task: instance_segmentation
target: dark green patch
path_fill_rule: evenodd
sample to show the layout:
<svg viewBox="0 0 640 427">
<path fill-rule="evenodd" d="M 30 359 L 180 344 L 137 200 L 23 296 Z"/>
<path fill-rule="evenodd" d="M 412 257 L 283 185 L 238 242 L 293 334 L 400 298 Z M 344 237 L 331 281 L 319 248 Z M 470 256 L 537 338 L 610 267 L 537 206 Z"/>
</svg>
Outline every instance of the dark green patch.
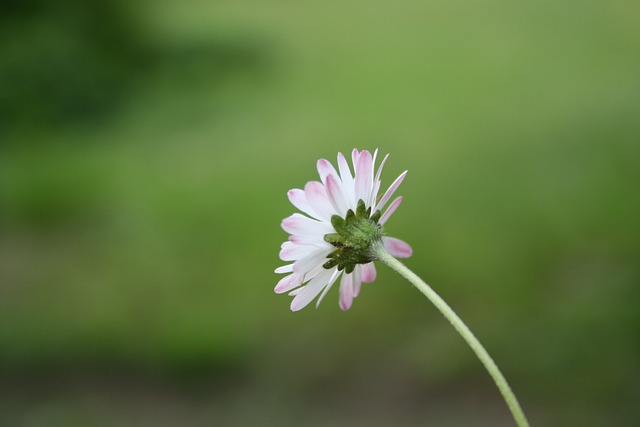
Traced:
<svg viewBox="0 0 640 427">
<path fill-rule="evenodd" d="M 382 235 L 382 227 L 378 222 L 381 216 L 381 212 L 377 211 L 371 216 L 371 207 L 366 208 L 363 200 L 359 200 L 355 214 L 352 209 L 348 211 L 344 219 L 337 215 L 332 216 L 331 221 L 336 233 L 327 234 L 323 239 L 337 248 L 328 256 L 329 260 L 322 266 L 327 269 L 337 266 L 339 270 L 343 270 L 347 273 L 351 273 L 357 264 L 367 264 L 375 259 L 370 250 L 372 244 L 380 239 Z"/>
</svg>

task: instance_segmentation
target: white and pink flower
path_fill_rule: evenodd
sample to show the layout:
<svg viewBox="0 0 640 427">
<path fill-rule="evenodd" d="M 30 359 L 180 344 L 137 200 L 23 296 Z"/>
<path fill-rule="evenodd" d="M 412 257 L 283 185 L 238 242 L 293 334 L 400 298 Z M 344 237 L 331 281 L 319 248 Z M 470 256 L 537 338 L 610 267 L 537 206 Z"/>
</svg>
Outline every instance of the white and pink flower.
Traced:
<svg viewBox="0 0 640 427">
<path fill-rule="evenodd" d="M 303 189 L 293 189 L 288 192 L 289 199 L 294 206 L 305 214 L 295 213 L 282 221 L 282 228 L 290 235 L 288 240 L 281 245 L 280 259 L 291 263 L 276 269 L 276 273 L 288 273 L 275 287 L 275 293 L 288 293 L 295 298 L 291 301 L 291 311 L 298 311 L 306 306 L 319 295 L 316 308 L 341 274 L 339 304 L 342 310 L 347 310 L 351 307 L 353 299 L 359 295 L 362 283 L 372 282 L 376 277 L 376 269 L 372 261 L 351 266 L 351 271 L 326 262 L 336 250 L 336 245 L 326 242 L 325 236 L 337 233 L 331 218 L 336 215 L 344 220 L 349 211 L 356 212 L 360 199 L 376 225 L 380 230 L 402 201 L 402 197 L 395 198 L 383 213 L 381 213 L 405 177 L 406 171 L 399 176 L 382 196 L 378 197 L 381 184 L 380 176 L 388 155 L 382 161 L 378 169 L 374 171 L 378 149 L 373 153 L 354 149 L 352 153 L 353 175 L 345 157 L 339 152 L 337 158 L 338 170 L 327 160 L 321 159 L 316 163 L 321 180 L 308 182 Z M 412 249 L 405 241 L 382 235 L 381 242 L 390 254 L 399 258 L 411 257 Z"/>
</svg>

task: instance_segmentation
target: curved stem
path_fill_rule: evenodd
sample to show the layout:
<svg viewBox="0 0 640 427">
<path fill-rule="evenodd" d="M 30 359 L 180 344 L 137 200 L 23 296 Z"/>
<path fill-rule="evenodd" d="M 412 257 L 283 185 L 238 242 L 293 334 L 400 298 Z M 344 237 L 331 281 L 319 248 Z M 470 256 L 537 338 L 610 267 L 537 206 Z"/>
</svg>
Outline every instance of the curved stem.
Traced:
<svg viewBox="0 0 640 427">
<path fill-rule="evenodd" d="M 442 298 L 425 282 L 402 263 L 387 252 L 381 243 L 373 246 L 373 252 L 378 259 L 404 277 L 429 299 L 459 333 L 475 353 L 487 370 L 495 382 L 510 410 L 518 427 L 528 427 L 529 424 L 524 414 L 516 397 L 507 382 L 505 378 L 491 357 L 479 341 L 466 325 Z"/>
</svg>

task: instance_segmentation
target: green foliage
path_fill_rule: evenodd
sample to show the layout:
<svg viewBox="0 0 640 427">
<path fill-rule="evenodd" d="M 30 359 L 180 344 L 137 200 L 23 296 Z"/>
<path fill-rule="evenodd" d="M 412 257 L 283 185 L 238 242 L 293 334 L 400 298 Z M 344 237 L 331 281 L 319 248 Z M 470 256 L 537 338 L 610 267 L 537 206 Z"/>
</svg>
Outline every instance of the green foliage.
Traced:
<svg viewBox="0 0 640 427">
<path fill-rule="evenodd" d="M 100 117 L 114 108 L 129 89 L 139 71 L 146 53 L 139 26 L 131 16 L 129 2 L 104 0 L 91 1 L 75 0 L 62 2 L 51 0 L 28 0 L 17 2 L 4 2 L 0 7 L 0 37 L 4 41 L 0 46 L 0 128 L 32 125 L 36 123 L 49 125 L 90 120 Z"/>
</svg>

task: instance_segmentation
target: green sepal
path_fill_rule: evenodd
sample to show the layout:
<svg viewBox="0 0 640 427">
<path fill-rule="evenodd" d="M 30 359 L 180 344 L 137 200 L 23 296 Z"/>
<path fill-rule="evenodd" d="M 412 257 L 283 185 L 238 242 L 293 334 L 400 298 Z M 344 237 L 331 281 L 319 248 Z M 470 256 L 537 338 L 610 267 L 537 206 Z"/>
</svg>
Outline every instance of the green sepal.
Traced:
<svg viewBox="0 0 640 427">
<path fill-rule="evenodd" d="M 345 230 L 345 219 L 344 219 L 338 215 L 333 215 L 331 218 L 331 223 L 334 228 L 338 234 L 344 234 Z"/>
<path fill-rule="evenodd" d="M 336 259 L 331 259 L 322 265 L 326 269 L 330 269 L 338 265 L 338 260 Z"/>
<path fill-rule="evenodd" d="M 364 218 L 368 218 L 367 211 L 364 201 L 361 199 L 357 202 L 356 215 L 358 217 Z"/>
<path fill-rule="evenodd" d="M 353 210 L 349 209 L 346 214 L 345 221 L 348 221 L 355 217 Z"/>
<path fill-rule="evenodd" d="M 332 244 L 334 246 L 338 247 L 343 246 L 343 238 L 340 234 L 336 233 L 330 233 L 332 234 L 327 234 L 324 236 L 324 240 L 328 243 Z"/>
<path fill-rule="evenodd" d="M 364 200 L 359 200 L 355 212 L 349 208 L 344 218 L 337 215 L 331 216 L 331 223 L 336 232 L 324 235 L 324 240 L 336 248 L 327 256 L 328 260 L 323 264 L 324 268 L 329 269 L 337 266 L 340 271 L 344 270 L 347 274 L 353 272 L 356 265 L 369 263 L 376 258 L 371 251 L 371 246 L 382 238 L 382 227 L 378 222 L 381 217 L 381 212 L 377 211 L 371 216 L 372 207 L 367 208 Z"/>
</svg>

